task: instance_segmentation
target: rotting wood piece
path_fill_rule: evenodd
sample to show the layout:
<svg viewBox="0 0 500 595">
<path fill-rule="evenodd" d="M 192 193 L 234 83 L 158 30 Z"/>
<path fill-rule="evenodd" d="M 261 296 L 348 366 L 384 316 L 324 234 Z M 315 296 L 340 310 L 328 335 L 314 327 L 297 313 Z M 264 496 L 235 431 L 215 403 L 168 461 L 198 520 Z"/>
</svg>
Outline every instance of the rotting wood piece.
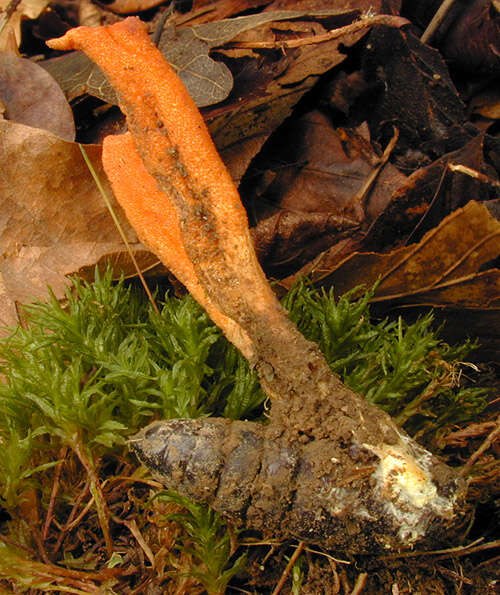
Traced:
<svg viewBox="0 0 500 595">
<path fill-rule="evenodd" d="M 236 189 L 212 142 L 202 118 L 183 85 L 149 39 L 144 25 L 134 17 L 108 27 L 74 29 L 49 44 L 55 49 L 81 49 L 101 67 L 118 94 L 121 108 L 127 116 L 131 136 L 105 141 L 103 162 L 117 197 L 142 240 L 178 275 L 227 335 L 257 369 L 263 387 L 273 403 L 269 425 L 215 419 L 157 421 L 140 432 L 131 443 L 139 458 L 159 475 L 164 485 L 208 503 L 231 519 L 277 537 L 292 537 L 353 553 L 371 551 L 377 548 L 404 549 L 418 542 L 436 543 L 443 540 L 460 517 L 465 485 L 455 472 L 402 433 L 389 416 L 343 385 L 333 373 L 317 347 L 298 332 L 275 297 L 259 265 L 250 238 L 247 219 Z M 169 243 L 168 230 L 174 229 L 180 242 Z M 136 184 L 122 181 L 136 175 Z M 142 161 L 139 165 L 135 149 Z"/>
</svg>

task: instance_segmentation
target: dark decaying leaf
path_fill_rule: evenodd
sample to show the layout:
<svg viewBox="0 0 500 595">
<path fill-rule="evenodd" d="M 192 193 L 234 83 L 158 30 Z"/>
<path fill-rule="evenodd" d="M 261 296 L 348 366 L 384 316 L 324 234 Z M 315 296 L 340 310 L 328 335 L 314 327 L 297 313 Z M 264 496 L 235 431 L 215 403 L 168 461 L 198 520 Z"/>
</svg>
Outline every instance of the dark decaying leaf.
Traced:
<svg viewBox="0 0 500 595">
<path fill-rule="evenodd" d="M 369 225 L 385 208 L 393 192 L 407 180 L 390 164 L 384 165 L 373 186 L 364 191 L 365 185 L 380 160 L 367 138 L 366 126 L 358 131 L 334 128 L 326 115 L 314 110 L 284 127 L 259 155 L 242 184 L 242 192 L 249 211 L 255 223 L 252 232 L 260 257 L 270 275 L 280 277 L 295 271 L 322 251 L 347 238 L 360 238 Z"/>
<path fill-rule="evenodd" d="M 0 53 L 0 100 L 5 108 L 4 117 L 9 120 L 30 126 L 47 130 L 63 139 L 71 141 L 75 139 L 75 127 L 72 111 L 64 95 L 55 80 L 43 69 L 32 61 L 5 53 Z"/>
<path fill-rule="evenodd" d="M 222 62 L 213 60 L 209 55 L 211 49 L 222 45 L 235 37 L 242 32 L 266 23 L 287 19 L 297 19 L 304 16 L 330 18 L 337 16 L 355 16 L 356 11 L 343 11 L 334 9 L 310 15 L 303 11 L 286 11 L 272 12 L 201 24 L 193 27 L 175 29 L 168 25 L 161 38 L 159 46 L 165 57 L 177 71 L 196 103 L 200 107 L 223 101 L 230 93 L 232 86 L 232 76 L 226 65 Z M 89 60 L 80 53 L 75 52 L 61 57 L 45 61 L 42 64 L 59 83 L 70 100 L 86 92 L 113 104 L 117 102 L 115 94 L 105 80 L 103 73 Z"/>
<path fill-rule="evenodd" d="M 374 223 L 365 240 L 365 248 L 371 250 L 379 250 L 394 246 L 393 242 L 406 243 L 418 241 L 425 232 L 436 226 L 449 214 L 456 209 L 465 206 L 472 196 L 477 201 L 489 200 L 489 188 L 482 182 L 476 178 L 453 171 L 449 168 L 450 164 L 460 164 L 486 175 L 489 169 L 484 156 L 484 135 L 479 134 L 457 150 L 444 155 L 426 167 L 418 168 L 393 195 L 387 207 Z"/>
<path fill-rule="evenodd" d="M 400 139 L 396 150 L 397 154 L 403 156 L 409 151 L 418 150 L 434 159 L 463 145 L 470 136 L 464 129 L 465 114 L 462 103 L 448 73 L 447 65 L 437 51 L 423 44 L 408 30 L 379 27 L 371 31 L 363 58 L 363 70 L 366 80 L 371 86 L 371 94 L 366 99 L 366 112 L 374 138 L 390 133 L 389 125 L 395 126 L 400 131 Z"/>
<path fill-rule="evenodd" d="M 336 30 L 332 36 L 321 43 L 311 43 L 312 36 L 305 33 L 301 23 L 288 23 L 289 34 L 298 35 L 298 43 L 292 48 L 283 48 L 282 30 L 276 31 L 271 27 L 272 41 L 268 42 L 273 49 L 261 49 L 258 42 L 252 50 L 252 42 L 247 43 L 244 55 L 238 53 L 231 67 L 234 71 L 235 85 L 228 101 L 205 112 L 205 117 L 215 142 L 235 180 L 239 181 L 249 162 L 257 153 L 272 132 L 292 113 L 292 109 L 298 102 L 314 85 L 321 75 L 343 62 L 347 56 L 347 51 L 374 26 L 378 26 L 381 22 L 398 28 L 407 22 L 399 17 L 381 17 L 367 18 Z"/>
<path fill-rule="evenodd" d="M 489 266 L 500 254 L 500 222 L 494 218 L 484 204 L 471 201 L 463 208 L 457 210 L 443 220 L 440 225 L 426 234 L 419 243 L 395 250 L 387 254 L 369 253 L 356 253 L 347 258 L 333 271 L 326 275 L 317 275 L 323 284 L 333 285 L 340 294 L 361 284 L 371 285 L 379 280 L 374 301 L 397 300 L 406 304 L 446 305 L 476 308 L 498 308 L 500 304 L 500 270 Z"/>
<path fill-rule="evenodd" d="M 500 75 L 500 3 L 490 0 L 472 0 L 466 4 L 460 15 L 451 25 L 441 46 L 444 57 L 449 60 L 452 66 L 476 75 L 483 74 L 496 76 Z"/>
</svg>

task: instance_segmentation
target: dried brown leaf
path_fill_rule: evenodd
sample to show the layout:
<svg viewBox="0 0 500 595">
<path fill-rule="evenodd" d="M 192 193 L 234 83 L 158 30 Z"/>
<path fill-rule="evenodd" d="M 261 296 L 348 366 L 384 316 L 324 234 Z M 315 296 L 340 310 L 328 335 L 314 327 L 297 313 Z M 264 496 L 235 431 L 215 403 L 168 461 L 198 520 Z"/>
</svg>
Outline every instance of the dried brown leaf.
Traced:
<svg viewBox="0 0 500 595">
<path fill-rule="evenodd" d="M 10 45 L 9 38 L 12 32 L 18 46 L 21 41 L 21 23 L 25 18 L 34 19 L 38 17 L 49 3 L 49 0 L 22 0 L 16 8 L 14 12 L 10 17 L 8 22 L 8 26 L 3 27 L 4 23 L 2 21 L 5 13 L 4 12 L 10 4 L 10 0 L 0 0 L 0 13 L 2 16 L 0 23 L 2 26 L 0 32 L 0 50 L 3 51 Z"/>
<path fill-rule="evenodd" d="M 462 103 L 450 77 L 447 65 L 437 50 L 423 44 L 408 30 L 392 28 L 373 28 L 363 58 L 363 70 L 365 78 L 373 86 L 366 106 L 373 137 L 377 139 L 385 133 L 385 128 L 389 122 L 401 132 L 397 150 L 399 154 L 418 150 L 434 159 L 447 152 L 455 150 L 468 140 L 469 134 L 464 130 L 465 114 Z"/>
<path fill-rule="evenodd" d="M 71 101 L 80 96 L 86 93 L 100 98 L 109 103 L 113 104 L 117 102 L 116 96 L 101 70 L 97 67 L 81 52 L 72 52 L 72 53 L 40 62 L 40 66 L 44 68 L 58 83 L 69 101 Z"/>
<path fill-rule="evenodd" d="M 312 43 L 312 38 L 294 40 L 300 43 L 292 48 L 286 49 L 282 47 L 283 40 L 277 40 L 272 43 L 276 51 L 270 52 L 267 48 L 259 57 L 245 61 L 235 78 L 235 86 L 231 94 L 230 101 L 206 114 L 210 129 L 219 150 L 227 150 L 242 139 L 267 138 L 271 132 L 289 116 L 293 107 L 299 100 L 317 81 L 319 76 L 343 62 L 346 57 L 345 48 L 352 46 L 375 25 L 380 24 L 382 17 L 367 18 L 336 30 L 320 43 Z M 406 21 L 398 17 L 384 17 L 384 23 L 388 26 L 401 27 Z"/>
<path fill-rule="evenodd" d="M 442 45 L 443 54 L 454 66 L 475 74 L 479 73 L 498 76 L 500 72 L 500 7 L 490 0 L 473 0 L 465 3 L 462 12 L 450 28 Z"/>
<path fill-rule="evenodd" d="M 394 192 L 386 209 L 381 213 L 372 227 L 365 242 L 365 249 L 377 251 L 386 250 L 404 242 L 408 243 L 418 241 L 425 232 L 435 227 L 451 212 L 467 204 L 472 196 L 479 201 L 487 200 L 489 196 L 489 188 L 479 179 L 453 171 L 448 165 L 459 164 L 483 173 L 489 171 L 484 156 L 484 136 L 480 133 L 459 149 L 444 155 L 429 165 L 418 169 L 408 177 L 406 182 Z"/>
<path fill-rule="evenodd" d="M 210 105 L 220 102 L 227 98 L 232 88 L 232 74 L 223 62 L 213 60 L 209 54 L 211 49 L 223 45 L 241 33 L 266 23 L 287 19 L 298 19 L 307 15 L 319 18 L 330 18 L 338 16 L 355 15 L 354 11 L 332 10 L 309 14 L 303 11 L 283 11 L 269 12 L 202 24 L 192 27 L 174 29 L 171 25 L 167 26 L 161 38 L 159 47 L 165 57 L 178 73 L 198 107 Z M 47 69 L 58 82 L 68 97 L 72 99 L 86 92 L 110 103 L 117 103 L 116 97 L 100 69 L 94 65 L 81 53 L 74 52 L 64 56 L 42 62 L 42 66 Z"/>
<path fill-rule="evenodd" d="M 463 208 L 457 210 L 443 220 L 440 225 L 427 233 L 419 243 L 395 250 L 387 254 L 367 253 L 356 253 L 347 258 L 333 271 L 326 275 L 320 275 L 324 284 L 333 285 L 340 294 L 361 284 L 371 286 L 379 279 L 374 301 L 400 300 L 407 304 L 418 304 L 480 308 L 494 308 L 500 306 L 500 270 L 485 268 L 500 255 L 500 222 L 494 218 L 484 204 L 472 201 Z"/>
<path fill-rule="evenodd" d="M 65 97 L 56 81 L 42 68 L 35 63 L 25 59 L 10 55 L 0 53 L 0 99 L 6 110 L 4 115 L 6 119 L 37 128 L 45 129 L 65 140 L 72 141 L 75 137 L 75 127 L 72 111 Z"/>
<path fill-rule="evenodd" d="M 11 122 L 0 121 L 0 161 L 2 165 L 0 184 L 1 217 L 0 222 L 0 252 L 2 256 L 0 267 L 0 324 L 13 324 L 16 320 L 15 302 L 26 302 L 36 298 L 45 299 L 49 284 L 58 296 L 63 294 L 67 274 L 73 273 L 85 265 L 92 265 L 104 255 L 123 251 L 123 244 L 76 144 L 65 141 L 45 131 Z M 106 184 L 100 161 L 101 147 L 88 146 L 87 150 L 102 181 Z M 116 203 L 115 207 L 132 247 L 140 249 L 135 235 Z"/>
</svg>

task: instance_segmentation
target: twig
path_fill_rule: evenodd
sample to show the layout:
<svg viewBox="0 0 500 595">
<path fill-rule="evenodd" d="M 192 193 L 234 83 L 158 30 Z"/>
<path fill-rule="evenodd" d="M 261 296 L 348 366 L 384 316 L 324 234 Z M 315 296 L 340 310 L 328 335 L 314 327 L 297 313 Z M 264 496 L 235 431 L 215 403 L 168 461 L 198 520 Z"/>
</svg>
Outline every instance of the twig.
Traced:
<svg viewBox="0 0 500 595">
<path fill-rule="evenodd" d="M 474 581 L 464 576 L 441 565 L 436 566 L 440 573 L 451 578 L 456 581 L 462 582 L 469 585 L 473 585 Z"/>
<path fill-rule="evenodd" d="M 46 550 L 39 531 L 35 529 L 36 530 L 32 530 L 31 535 L 38 548 L 39 554 L 44 563 L 49 564 L 51 563 Z"/>
<path fill-rule="evenodd" d="M 127 527 L 147 557 L 151 564 L 152 568 L 155 568 L 156 566 L 155 558 L 153 552 L 144 538 L 135 520 L 123 520 L 115 516 L 112 517 L 114 521 Z"/>
<path fill-rule="evenodd" d="M 448 163 L 447 166 L 449 170 L 453 172 L 458 172 L 467 175 L 476 179 L 484 183 L 494 187 L 500 187 L 500 181 L 495 180 L 488 176 L 471 168 L 461 164 Z"/>
<path fill-rule="evenodd" d="M 290 558 L 288 563 L 281 576 L 275 588 L 272 593 L 272 595 L 278 595 L 285 583 L 294 565 L 301 553 L 304 548 L 304 542 L 300 541 L 294 552 Z"/>
<path fill-rule="evenodd" d="M 459 548 L 451 548 L 451 550 L 455 549 L 455 552 L 445 553 L 444 555 L 438 556 L 435 559 L 436 561 L 452 557 L 460 557 L 474 553 L 487 550 L 493 549 L 500 548 L 500 539 L 494 541 L 485 543 L 480 543 L 479 545 L 475 545 L 466 549 L 469 546 L 464 546 L 463 549 Z M 480 541 L 479 539 L 476 541 Z"/>
<path fill-rule="evenodd" d="M 488 560 L 486 560 L 475 566 L 475 570 L 477 571 L 478 569 L 483 567 L 487 565 L 500 563 L 500 555 L 498 556 L 496 556 Z"/>
<path fill-rule="evenodd" d="M 154 45 L 158 47 L 163 33 L 166 21 L 174 14 L 175 3 L 172 3 L 163 13 L 157 23 L 154 31 L 152 37 L 152 41 Z"/>
<path fill-rule="evenodd" d="M 390 156 L 396 145 L 399 138 L 399 133 L 398 129 L 394 127 L 394 132 L 393 136 L 386 147 L 381 157 L 376 165 L 371 171 L 362 186 L 349 201 L 345 209 L 349 211 L 349 206 L 353 205 L 356 216 L 361 220 L 364 215 L 366 200 L 372 188 L 382 169 L 388 161 Z"/>
<path fill-rule="evenodd" d="M 353 589 L 351 592 L 351 595 L 359 595 L 363 592 L 368 577 L 368 573 L 360 573 L 357 579 Z"/>
<path fill-rule="evenodd" d="M 94 462 L 87 453 L 79 435 L 73 447 L 73 450 L 86 471 L 90 481 L 89 486 L 90 492 L 93 497 L 99 522 L 103 535 L 107 553 L 110 558 L 113 551 L 113 543 L 110 530 L 109 519 L 109 513 L 107 503 L 103 491 L 95 466 Z"/>
<path fill-rule="evenodd" d="M 328 554 L 325 552 L 314 549 L 310 547 L 305 547 L 305 551 L 326 557 L 329 561 L 334 563 L 350 565 L 351 563 L 350 561 L 337 558 L 333 557 L 332 555 Z"/>
<path fill-rule="evenodd" d="M 340 580 L 343 590 L 346 594 L 351 592 L 351 586 L 346 572 L 344 568 L 342 568 L 340 572 Z"/>
<path fill-rule="evenodd" d="M 453 4 L 454 4 L 455 0 L 443 0 L 439 8 L 425 30 L 420 39 L 422 43 L 428 43 L 443 21 L 448 13 Z"/>
<path fill-rule="evenodd" d="M 86 482 L 80 493 L 77 497 L 68 518 L 59 533 L 58 539 L 53 549 L 53 555 L 57 552 L 61 546 L 63 541 L 66 534 L 70 529 L 73 521 L 77 513 L 77 510 L 80 504 L 84 497 L 89 491 L 90 481 L 88 476 Z M 90 504 L 94 501 L 92 497 Z M 87 507 L 90 508 L 90 505 Z"/>
<path fill-rule="evenodd" d="M 90 499 L 80 512 L 75 518 L 70 521 L 68 520 L 64 527 L 63 526 L 63 531 L 70 531 L 81 523 L 82 520 L 87 514 L 94 504 L 95 499 L 93 495 L 91 495 Z M 90 490 L 90 480 L 86 485 L 85 493 Z"/>
<path fill-rule="evenodd" d="M 483 538 L 480 538 L 465 546 L 459 546 L 445 549 L 428 551 L 400 552 L 401 553 L 390 554 L 378 557 L 379 560 L 384 560 L 404 558 L 430 556 L 428 555 L 436 556 L 435 561 L 452 557 L 459 557 L 486 550 L 500 547 L 500 539 L 482 544 Z"/>
<path fill-rule="evenodd" d="M 229 43 L 230 47 L 239 48 L 262 49 L 288 49 L 321 43 L 351 34 L 355 33 L 365 28 L 375 25 L 400 26 L 409 22 L 405 18 L 389 15 L 374 15 L 376 16 L 360 19 L 348 25 L 331 30 L 324 34 L 320 34 L 298 39 L 274 41 L 251 42 L 239 42 Z"/>
<path fill-rule="evenodd" d="M 331 570 L 333 577 L 333 584 L 331 585 L 332 591 L 332 595 L 338 595 L 340 592 L 340 580 L 339 575 L 337 571 L 336 563 L 332 560 L 329 560 L 329 562 Z"/>
<path fill-rule="evenodd" d="M 465 464 L 460 471 L 460 476 L 466 476 L 469 472 L 471 468 L 481 455 L 488 450 L 495 441 L 498 436 L 500 436 L 500 415 L 496 422 L 496 427 L 491 431 L 483 442 L 480 446 L 469 458 Z"/>
<path fill-rule="evenodd" d="M 56 498 L 59 490 L 61 472 L 65 461 L 68 448 L 67 446 L 63 446 L 60 451 L 60 461 L 57 465 L 49 504 L 43 529 L 42 534 L 42 539 L 44 542 L 47 538 L 49 529 L 52 521 Z"/>
</svg>

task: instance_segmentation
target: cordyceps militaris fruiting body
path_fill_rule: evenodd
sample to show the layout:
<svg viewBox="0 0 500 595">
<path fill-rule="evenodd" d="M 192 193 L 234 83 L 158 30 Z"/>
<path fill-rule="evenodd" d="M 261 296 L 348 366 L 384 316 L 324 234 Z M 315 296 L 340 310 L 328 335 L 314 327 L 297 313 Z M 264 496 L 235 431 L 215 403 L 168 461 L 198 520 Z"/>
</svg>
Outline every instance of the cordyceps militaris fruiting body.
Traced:
<svg viewBox="0 0 500 595">
<path fill-rule="evenodd" d="M 419 542 L 436 543 L 443 540 L 459 516 L 465 486 L 456 473 L 405 435 L 387 414 L 365 402 L 334 375 L 316 345 L 306 340 L 288 319 L 286 313 L 274 295 L 257 260 L 250 237 L 246 215 L 234 185 L 215 148 L 201 116 L 178 77 L 150 41 L 144 25 L 135 17 L 110 26 L 74 29 L 49 44 L 55 49 L 81 49 L 101 67 L 119 95 L 121 109 L 127 117 L 129 133 L 104 139 L 103 163 L 117 198 L 144 244 L 162 259 L 257 370 L 262 385 L 272 404 L 270 423 L 234 422 L 222 419 L 156 421 L 137 434 L 131 445 L 142 462 L 152 469 L 166 486 L 209 504 L 236 522 L 281 539 L 292 537 L 352 553 L 371 551 L 377 548 L 403 549 Z"/>
</svg>

